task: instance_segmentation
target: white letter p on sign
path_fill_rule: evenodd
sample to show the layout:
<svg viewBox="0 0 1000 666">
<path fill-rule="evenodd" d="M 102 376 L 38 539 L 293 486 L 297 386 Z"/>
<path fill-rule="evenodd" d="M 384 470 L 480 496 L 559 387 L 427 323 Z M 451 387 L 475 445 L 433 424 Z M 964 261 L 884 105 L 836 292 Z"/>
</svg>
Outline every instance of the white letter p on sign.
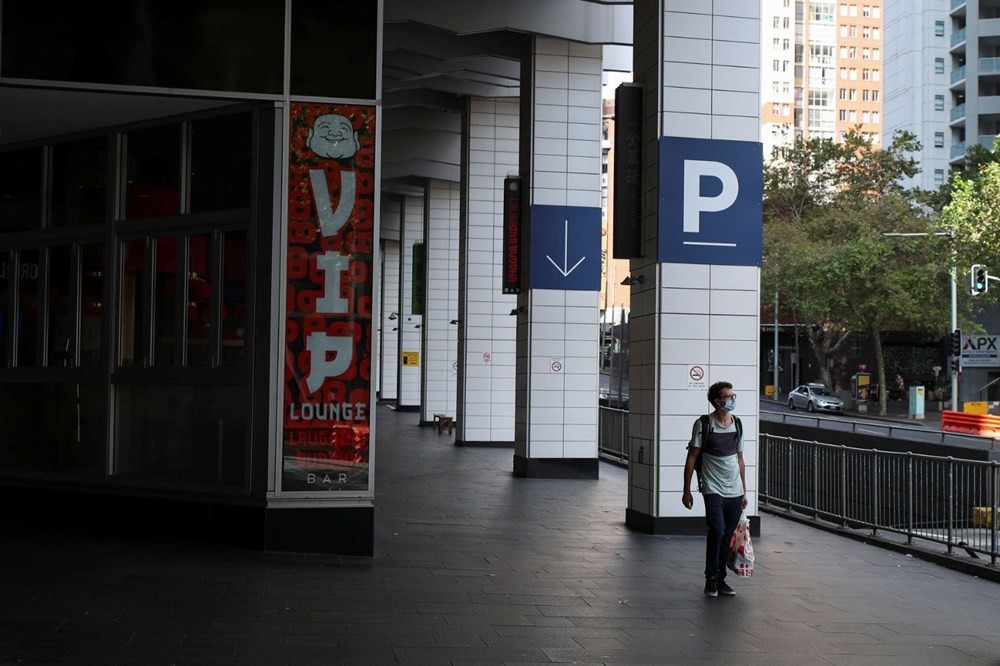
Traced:
<svg viewBox="0 0 1000 666">
<path fill-rule="evenodd" d="M 735 203 L 739 193 L 739 183 L 735 172 L 726 164 L 714 161 L 694 160 L 684 160 L 683 232 L 688 233 L 700 233 L 700 213 L 705 212 L 717 212 L 727 209 Z M 713 177 L 721 181 L 722 189 L 718 195 L 711 197 L 701 197 L 701 176 Z"/>
</svg>

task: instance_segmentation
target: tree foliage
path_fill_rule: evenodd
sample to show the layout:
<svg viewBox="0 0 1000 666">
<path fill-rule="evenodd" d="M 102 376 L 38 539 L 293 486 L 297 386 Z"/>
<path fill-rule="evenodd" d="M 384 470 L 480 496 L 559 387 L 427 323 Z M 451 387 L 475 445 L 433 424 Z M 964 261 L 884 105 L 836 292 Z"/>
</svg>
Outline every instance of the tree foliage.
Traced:
<svg viewBox="0 0 1000 666">
<path fill-rule="evenodd" d="M 917 164 L 909 155 L 920 147 L 911 133 L 898 133 L 881 151 L 857 131 L 850 131 L 839 144 L 826 139 L 795 140 L 791 145 L 777 149 L 765 172 L 763 293 L 777 292 L 798 323 L 804 324 L 824 382 L 830 384 L 827 361 L 853 333 L 863 335 L 874 344 L 879 383 L 885 387 L 885 369 L 882 357 L 882 336 L 888 328 L 921 331 L 936 337 L 947 331 L 949 256 L 946 244 L 934 236 L 888 237 L 884 233 L 928 233 L 932 226 L 913 195 L 900 186 L 901 179 L 916 174 Z M 881 412 L 885 413 L 885 391 L 881 391 Z"/>
</svg>

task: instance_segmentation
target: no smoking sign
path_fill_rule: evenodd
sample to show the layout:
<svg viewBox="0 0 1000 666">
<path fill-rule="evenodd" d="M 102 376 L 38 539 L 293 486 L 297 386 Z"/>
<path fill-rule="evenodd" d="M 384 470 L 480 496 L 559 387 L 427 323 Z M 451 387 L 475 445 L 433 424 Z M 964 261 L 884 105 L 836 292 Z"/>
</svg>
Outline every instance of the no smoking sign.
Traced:
<svg viewBox="0 0 1000 666">
<path fill-rule="evenodd" d="M 688 390 L 703 390 L 707 388 L 705 377 L 705 371 L 702 365 L 692 365 L 688 367 Z"/>
</svg>

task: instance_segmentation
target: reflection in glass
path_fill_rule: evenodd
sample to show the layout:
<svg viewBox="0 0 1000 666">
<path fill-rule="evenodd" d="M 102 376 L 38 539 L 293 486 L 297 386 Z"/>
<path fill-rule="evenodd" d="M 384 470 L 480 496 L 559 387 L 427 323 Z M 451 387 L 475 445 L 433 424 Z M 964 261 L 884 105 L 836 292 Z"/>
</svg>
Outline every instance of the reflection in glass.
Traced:
<svg viewBox="0 0 1000 666">
<path fill-rule="evenodd" d="M 249 112 L 194 121 L 190 124 L 191 148 L 190 212 L 194 213 L 246 207 L 250 205 L 251 188 L 252 117 Z"/>
<path fill-rule="evenodd" d="M 106 390 L 103 384 L 84 385 L 71 383 L 65 384 L 26 383 L 22 384 L 0 384 L 0 420 L 3 424 L 4 435 L 0 440 L 0 471 L 28 471 L 101 472 L 106 439 Z"/>
<path fill-rule="evenodd" d="M 27 250 L 19 253 L 19 261 L 17 281 L 18 285 L 18 307 L 16 327 L 17 363 L 18 367 L 28 367 L 36 365 L 38 358 L 38 352 L 39 296 L 39 250 Z"/>
<path fill-rule="evenodd" d="M 137 478 L 164 481 L 200 482 L 218 484 L 243 484 L 246 455 L 245 387 L 241 386 L 192 384 L 176 385 L 155 385 L 123 384 L 117 388 L 116 474 L 124 478 Z"/>
<path fill-rule="evenodd" d="M 212 365 L 211 324 L 212 305 L 211 298 L 211 238 L 207 233 L 189 236 L 189 272 L 187 284 L 187 366 L 206 367 Z"/>
<path fill-rule="evenodd" d="M 56 246 L 49 249 L 49 259 L 48 340 L 49 350 L 48 365 L 58 367 L 72 366 L 73 351 L 71 345 L 74 335 L 74 296 L 72 292 L 72 252 L 70 246 Z"/>
<path fill-rule="evenodd" d="M 144 288 L 146 277 L 145 252 L 145 241 L 141 239 L 125 241 L 122 245 L 123 259 L 121 285 L 122 300 L 121 305 L 121 336 L 120 353 L 121 365 L 143 367 L 146 363 L 143 347 L 145 339 L 145 327 L 143 314 Z"/>
<path fill-rule="evenodd" d="M 222 346 L 222 366 L 242 366 L 245 362 L 245 342 L 247 334 L 246 289 L 246 232 L 242 231 L 227 232 L 224 237 L 223 277 Z"/>
<path fill-rule="evenodd" d="M 2 360 L 0 367 L 7 367 L 9 363 L 8 355 L 7 332 L 9 317 L 9 268 L 11 260 L 9 252 L 0 253 L 0 360 Z"/>
<path fill-rule="evenodd" d="M 330 2 L 326 0 L 292 0 L 291 51 L 291 93 L 297 95 L 368 99 L 375 99 L 378 16 L 378 0 L 355 0 L 351 2 Z"/>
<path fill-rule="evenodd" d="M 80 364 L 84 366 L 100 364 L 102 344 L 103 300 L 104 251 L 100 244 L 81 246 L 81 277 Z"/>
<path fill-rule="evenodd" d="M 12 152 L 0 153 L 0 231 L 14 231 L 40 228 L 42 219 L 42 174 L 43 155 L 41 147 Z"/>
<path fill-rule="evenodd" d="M 127 137 L 126 190 L 126 205 L 125 218 L 130 219 L 141 219 L 177 215 L 180 211 L 180 179 L 181 133 L 178 124 L 130 132 Z"/>
<path fill-rule="evenodd" d="M 57 145 L 53 149 L 52 172 L 52 223 L 53 227 L 99 224 L 105 222 L 107 182 L 107 151 L 108 139 L 104 136 Z"/>
<path fill-rule="evenodd" d="M 177 365 L 174 352 L 178 326 L 176 319 L 176 307 L 178 250 L 176 237 L 156 238 L 156 263 L 154 307 L 154 338 L 155 342 L 153 364 L 156 368 Z"/>
</svg>

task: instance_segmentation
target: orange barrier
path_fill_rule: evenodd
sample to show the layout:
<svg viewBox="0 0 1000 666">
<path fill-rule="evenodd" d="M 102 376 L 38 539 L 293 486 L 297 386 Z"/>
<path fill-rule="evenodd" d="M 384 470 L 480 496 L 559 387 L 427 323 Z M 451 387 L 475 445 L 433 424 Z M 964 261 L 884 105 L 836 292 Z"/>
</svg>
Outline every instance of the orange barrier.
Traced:
<svg viewBox="0 0 1000 666">
<path fill-rule="evenodd" d="M 945 410 L 942 414 L 941 428 L 944 430 L 997 438 L 1000 437 L 1000 416 L 974 414 L 970 413 Z"/>
</svg>

